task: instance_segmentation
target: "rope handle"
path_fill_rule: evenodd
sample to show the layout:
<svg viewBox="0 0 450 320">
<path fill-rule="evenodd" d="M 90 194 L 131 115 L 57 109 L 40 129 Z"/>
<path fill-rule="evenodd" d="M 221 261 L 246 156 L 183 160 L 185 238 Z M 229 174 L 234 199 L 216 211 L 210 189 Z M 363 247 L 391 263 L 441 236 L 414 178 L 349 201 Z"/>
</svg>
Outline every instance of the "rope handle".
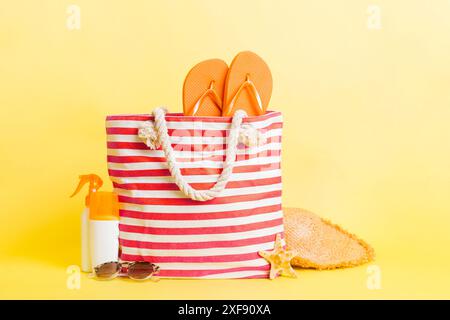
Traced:
<svg viewBox="0 0 450 320">
<path fill-rule="evenodd" d="M 182 175 L 179 167 L 177 163 L 174 151 L 172 147 L 165 117 L 167 111 L 163 108 L 157 108 L 153 111 L 154 119 L 154 126 L 156 137 L 150 135 L 153 142 L 156 140 L 163 150 L 170 173 L 180 190 L 187 196 L 196 201 L 207 201 L 215 198 L 223 191 L 231 176 L 235 162 L 238 143 L 240 139 L 239 135 L 243 119 L 248 115 L 243 110 L 237 110 L 234 114 L 228 136 L 226 154 L 225 160 L 222 171 L 217 181 L 211 189 L 207 190 L 196 190 L 188 183 Z M 139 137 L 149 139 L 148 128 L 142 128 L 139 132 Z"/>
</svg>

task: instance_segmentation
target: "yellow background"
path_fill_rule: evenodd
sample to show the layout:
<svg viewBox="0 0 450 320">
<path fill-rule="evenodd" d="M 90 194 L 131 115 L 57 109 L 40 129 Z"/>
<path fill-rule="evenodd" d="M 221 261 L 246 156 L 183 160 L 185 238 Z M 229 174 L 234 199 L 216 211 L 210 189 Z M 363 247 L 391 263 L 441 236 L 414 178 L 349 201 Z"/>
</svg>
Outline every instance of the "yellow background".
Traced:
<svg viewBox="0 0 450 320">
<path fill-rule="evenodd" d="M 0 230 L 0 298 L 250 298 L 450 298 L 450 2 L 446 0 L 422 0 L 258 1 L 118 1 L 102 0 L 42 1 L 0 0 L 0 157 L 1 161 L 0 190 L 1 203 Z M 229 62 L 241 50 L 254 50 L 267 61 L 273 71 L 274 87 L 271 106 L 285 115 L 283 153 L 284 205 L 307 208 L 359 235 L 374 246 L 381 275 L 381 290 L 369 290 L 367 265 L 351 269 L 321 272 L 298 270 L 299 279 L 228 281 L 165 280 L 158 283 L 135 283 L 125 280 L 98 282 L 82 277 L 79 291 L 66 288 L 66 267 L 79 263 L 79 222 L 84 197 L 69 199 L 80 173 L 98 172 L 106 181 L 104 190 L 111 188 L 106 171 L 104 119 L 107 114 L 128 113 L 149 113 L 155 106 L 166 105 L 172 111 L 180 111 L 182 82 L 190 67 L 204 59 L 220 57 Z M 81 30 L 69 30 L 66 26 L 68 4 L 81 7 Z M 377 4 L 381 10 L 381 31 L 367 28 L 369 4 Z"/>
</svg>

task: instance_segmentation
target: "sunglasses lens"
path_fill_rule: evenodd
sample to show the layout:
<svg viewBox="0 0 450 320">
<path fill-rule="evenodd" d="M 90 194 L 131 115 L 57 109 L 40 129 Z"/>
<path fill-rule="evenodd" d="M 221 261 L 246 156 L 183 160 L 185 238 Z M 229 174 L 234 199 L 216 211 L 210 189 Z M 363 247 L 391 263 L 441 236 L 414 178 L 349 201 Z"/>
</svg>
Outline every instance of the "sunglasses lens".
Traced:
<svg viewBox="0 0 450 320">
<path fill-rule="evenodd" d="M 134 262 L 129 265 L 128 270 L 128 275 L 131 279 L 138 280 L 145 280 L 151 277 L 154 273 L 158 271 L 159 268 L 155 265 L 149 262 Z"/>
<path fill-rule="evenodd" d="M 121 267 L 119 263 L 117 262 L 108 262 L 95 267 L 94 269 L 96 277 L 100 278 L 101 279 L 110 279 L 115 277 L 119 274 Z"/>
</svg>

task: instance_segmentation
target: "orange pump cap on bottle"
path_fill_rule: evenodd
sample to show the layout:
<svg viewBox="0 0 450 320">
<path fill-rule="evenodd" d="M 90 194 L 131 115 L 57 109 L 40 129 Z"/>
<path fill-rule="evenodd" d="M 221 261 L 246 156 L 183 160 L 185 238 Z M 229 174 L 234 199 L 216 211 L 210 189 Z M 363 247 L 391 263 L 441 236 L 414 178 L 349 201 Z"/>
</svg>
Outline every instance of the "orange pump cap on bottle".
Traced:
<svg viewBox="0 0 450 320">
<path fill-rule="evenodd" d="M 89 216 L 91 220 L 119 220 L 119 203 L 117 194 L 113 192 L 95 192 L 91 194 L 90 201 L 90 207 Z"/>
<path fill-rule="evenodd" d="M 90 205 L 90 199 L 91 195 L 100 189 L 103 184 L 102 180 L 98 175 L 94 174 L 89 174 L 85 175 L 80 175 L 79 178 L 80 180 L 78 185 L 76 189 L 70 197 L 74 196 L 82 189 L 85 184 L 89 182 L 89 189 L 88 194 L 85 199 L 85 204 L 88 208 Z"/>
</svg>

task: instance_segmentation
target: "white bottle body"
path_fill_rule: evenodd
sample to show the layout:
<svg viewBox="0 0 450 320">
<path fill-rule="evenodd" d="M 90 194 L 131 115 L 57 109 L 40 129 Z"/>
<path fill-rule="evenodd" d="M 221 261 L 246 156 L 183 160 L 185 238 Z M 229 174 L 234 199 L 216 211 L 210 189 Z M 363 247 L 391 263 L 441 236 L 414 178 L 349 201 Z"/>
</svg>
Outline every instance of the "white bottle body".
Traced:
<svg viewBox="0 0 450 320">
<path fill-rule="evenodd" d="M 81 217 L 81 268 L 83 272 L 91 272 L 92 270 L 90 253 L 89 238 L 89 208 L 86 207 L 83 211 Z"/>
<path fill-rule="evenodd" d="M 90 257 L 91 269 L 103 263 L 115 261 L 118 261 L 119 243 L 119 220 L 90 220 L 89 222 L 89 235 Z"/>
</svg>

